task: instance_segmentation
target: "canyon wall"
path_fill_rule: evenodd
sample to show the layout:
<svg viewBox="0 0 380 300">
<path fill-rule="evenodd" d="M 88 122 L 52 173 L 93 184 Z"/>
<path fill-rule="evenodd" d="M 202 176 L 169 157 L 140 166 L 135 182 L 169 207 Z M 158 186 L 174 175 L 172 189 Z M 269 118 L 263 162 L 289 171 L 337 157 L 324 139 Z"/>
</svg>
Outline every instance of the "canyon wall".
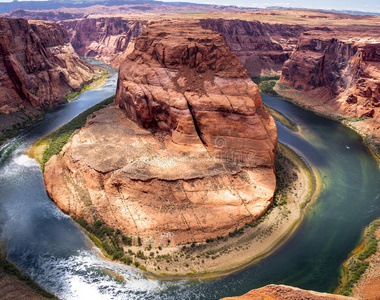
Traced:
<svg viewBox="0 0 380 300">
<path fill-rule="evenodd" d="M 305 32 L 301 37 L 294 52 L 284 65 L 279 83 L 292 89 L 278 87 L 279 93 L 295 100 L 314 110 L 331 115 L 344 118 L 352 118 L 355 122 L 351 124 L 364 134 L 374 134 L 379 137 L 380 133 L 380 39 L 376 30 L 371 31 L 369 27 L 360 31 L 344 29 L 338 30 L 334 29 L 316 30 Z"/>
<path fill-rule="evenodd" d="M 126 56 L 132 52 L 137 37 L 141 35 L 146 26 L 147 21 L 131 20 L 119 17 L 102 17 L 100 18 L 92 18 L 62 21 L 61 23 L 66 29 L 70 37 L 70 41 L 74 48 L 80 56 L 91 57 L 110 63 L 115 67 L 119 67 L 120 63 L 124 60 Z"/>
<path fill-rule="evenodd" d="M 136 42 L 134 50 L 121 65 L 115 102 L 118 107 L 112 106 L 102 110 L 90 117 L 85 127 L 71 139 L 58 156 L 53 156 L 45 166 L 44 179 L 48 193 L 61 209 L 72 216 L 83 217 L 90 223 L 100 220 L 132 237 L 135 244 L 140 240 L 142 245 L 165 246 L 195 242 L 226 235 L 263 215 L 271 203 L 276 185 L 274 170 L 274 161 L 277 139 L 277 133 L 274 121 L 262 104 L 258 88 L 250 79 L 236 57 L 225 44 L 223 39 L 218 33 L 202 29 L 197 23 L 167 22 L 150 24 Z"/>
<path fill-rule="evenodd" d="M 288 59 L 295 48 L 299 37 L 307 29 L 305 26 L 280 24 L 269 24 L 256 21 L 251 22 L 242 20 L 208 19 L 204 19 L 199 21 L 203 28 L 219 32 L 225 38 L 226 43 L 237 56 L 242 64 L 247 69 L 249 76 L 274 75 L 279 75 L 281 71 L 284 62 Z"/>
<path fill-rule="evenodd" d="M 297 40 L 301 33 L 305 31 L 305 27 L 298 25 L 268 24 L 257 22 L 251 22 L 239 20 L 209 19 L 203 19 L 199 21 L 201 26 L 205 29 L 209 29 L 220 33 L 223 37 L 226 43 L 238 57 L 243 66 L 247 69 L 250 76 L 271 75 L 280 74 L 283 63 L 287 60 L 297 44 Z M 94 17 L 90 18 L 77 20 L 67 20 L 61 22 L 69 32 L 71 42 L 74 48 L 81 56 L 94 57 L 108 62 L 117 67 L 132 50 L 136 39 L 146 27 L 148 20 L 130 19 L 114 17 L 104 17 L 98 18 Z"/>
<path fill-rule="evenodd" d="M 92 81 L 94 71 L 101 71 L 84 61 L 77 55 L 69 42 L 68 36 L 64 28 L 60 25 L 52 22 L 36 21 L 29 21 L 22 19 L 12 19 L 0 18 L 0 131 L 19 126 L 29 118 L 38 115 L 46 109 L 54 107 L 64 100 L 65 96 L 72 91 L 80 91 L 84 83 Z"/>
</svg>

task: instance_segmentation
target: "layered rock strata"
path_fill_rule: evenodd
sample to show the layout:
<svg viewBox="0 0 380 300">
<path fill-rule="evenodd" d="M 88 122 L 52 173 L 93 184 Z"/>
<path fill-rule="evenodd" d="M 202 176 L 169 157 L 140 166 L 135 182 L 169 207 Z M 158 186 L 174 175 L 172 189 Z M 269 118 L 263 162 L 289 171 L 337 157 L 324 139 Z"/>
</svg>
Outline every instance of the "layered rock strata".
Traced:
<svg viewBox="0 0 380 300">
<path fill-rule="evenodd" d="M 280 74 L 284 63 L 290 56 L 297 44 L 298 39 L 303 32 L 307 30 L 307 27 L 298 25 L 274 24 L 269 24 L 256 21 L 251 22 L 243 20 L 204 19 L 199 21 L 203 28 L 219 32 L 223 37 L 230 48 L 238 57 L 241 63 L 247 70 L 250 76 L 256 76 Z"/>
<path fill-rule="evenodd" d="M 203 30 L 196 24 L 174 23 L 153 24 L 140 36 L 133 52 L 120 68 L 118 86 L 115 102 L 118 107 L 124 111 L 129 118 L 144 128 L 157 128 L 171 133 L 171 140 L 166 145 L 174 150 L 190 152 L 195 148 L 204 150 L 205 154 L 218 155 L 220 149 L 241 152 L 241 161 L 250 165 L 260 165 L 273 166 L 275 146 L 277 135 L 273 121 L 262 104 L 260 95 L 256 85 L 250 80 L 237 58 L 229 49 L 220 35 L 208 30 Z"/>
<path fill-rule="evenodd" d="M 282 285 L 269 285 L 262 288 L 252 290 L 249 292 L 241 296 L 224 298 L 221 300 L 274 300 L 297 299 L 320 300 L 352 300 L 356 298 L 354 298 L 337 295 L 312 291 L 304 290 L 298 288 Z"/>
<path fill-rule="evenodd" d="M 59 155 L 54 157 L 46 164 L 44 176 L 47 191 L 60 208 L 71 215 L 83 217 L 90 223 L 100 219 L 110 226 L 140 240 L 143 244 L 170 246 L 181 243 L 200 241 L 225 235 L 263 215 L 271 203 L 275 187 L 274 162 L 277 138 L 275 123 L 262 104 L 258 88 L 249 78 L 237 58 L 225 44 L 223 38 L 217 33 L 203 29 L 196 24 L 164 22 L 150 25 L 137 40 L 133 51 L 120 67 L 117 93 L 115 101 L 117 106 L 104 109 L 89 119 L 85 127 L 67 144 Z"/>
<path fill-rule="evenodd" d="M 247 69 L 250 76 L 271 75 L 280 74 L 283 63 L 287 60 L 296 46 L 299 35 L 307 29 L 299 25 L 268 24 L 259 22 L 251 22 L 239 20 L 209 19 L 204 19 L 199 21 L 203 28 L 219 32 L 225 40 L 226 43 L 238 57 L 243 66 Z M 80 55 L 88 57 L 93 57 L 104 60 L 117 67 L 133 49 L 136 38 L 140 35 L 145 28 L 149 18 L 147 16 L 145 21 L 137 19 L 128 19 L 117 17 L 94 17 L 84 19 L 61 21 L 71 36 L 70 40 L 73 46 Z"/>
<path fill-rule="evenodd" d="M 55 106 L 64 100 L 65 96 L 72 91 L 79 91 L 85 83 L 91 81 L 95 71 L 100 71 L 84 61 L 76 54 L 69 41 L 66 31 L 62 26 L 52 22 L 36 21 L 29 21 L 22 19 L 12 19 L 0 18 L 0 130 L 2 131 L 23 122 L 32 116 L 40 114 L 44 110 Z"/>
<path fill-rule="evenodd" d="M 61 24 L 67 29 L 71 43 L 79 55 L 86 57 L 92 57 L 110 63 L 115 67 L 119 67 L 120 63 L 125 60 L 126 56 L 132 52 L 136 40 L 141 34 L 146 27 L 147 21 L 131 20 L 119 17 L 103 17 L 99 18 L 91 18 L 61 21 Z"/>
<path fill-rule="evenodd" d="M 284 65 L 280 81 L 281 84 L 295 89 L 300 102 L 315 110 L 341 117 L 367 120 L 357 124 L 360 131 L 366 134 L 374 134 L 380 136 L 380 57 L 380 41 L 378 30 L 372 31 L 368 28 L 360 31 L 344 30 L 337 31 L 328 29 L 308 31 L 301 36 L 296 49 L 289 59 Z M 292 98 L 292 91 L 284 89 L 281 93 Z"/>
</svg>

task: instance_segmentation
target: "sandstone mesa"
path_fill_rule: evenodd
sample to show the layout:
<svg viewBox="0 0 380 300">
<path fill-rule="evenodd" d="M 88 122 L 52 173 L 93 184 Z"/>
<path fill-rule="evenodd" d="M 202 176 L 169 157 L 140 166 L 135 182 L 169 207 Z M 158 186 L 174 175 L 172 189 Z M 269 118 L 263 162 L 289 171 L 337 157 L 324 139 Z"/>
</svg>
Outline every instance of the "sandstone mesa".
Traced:
<svg viewBox="0 0 380 300">
<path fill-rule="evenodd" d="M 277 139 L 277 131 L 273 120 L 262 105 L 258 88 L 249 78 L 237 58 L 225 44 L 222 37 L 217 33 L 203 29 L 196 24 L 176 23 L 175 27 L 169 22 L 151 24 L 136 41 L 135 49 L 120 66 L 118 87 L 115 102 L 119 108 L 110 107 L 101 111 L 87 121 L 87 125 L 67 144 L 59 155 L 52 158 L 46 165 L 44 176 L 47 191 L 61 209 L 71 215 L 82 216 L 90 223 L 97 219 L 136 238 L 141 237 L 143 245 L 172 246 L 181 243 L 194 242 L 225 235 L 264 214 L 271 202 L 275 188 L 274 161 Z"/>
</svg>

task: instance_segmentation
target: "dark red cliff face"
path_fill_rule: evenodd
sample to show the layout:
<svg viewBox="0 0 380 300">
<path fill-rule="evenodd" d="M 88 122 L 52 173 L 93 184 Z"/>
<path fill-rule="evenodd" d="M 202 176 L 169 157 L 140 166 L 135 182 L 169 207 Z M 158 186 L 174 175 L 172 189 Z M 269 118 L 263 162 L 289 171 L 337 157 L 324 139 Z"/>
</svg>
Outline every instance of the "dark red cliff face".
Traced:
<svg viewBox="0 0 380 300">
<path fill-rule="evenodd" d="M 62 101 L 70 91 L 79 91 L 85 82 L 91 82 L 95 69 L 80 58 L 69 43 L 69 39 L 65 29 L 60 25 L 52 22 L 38 21 L 29 21 L 22 19 L 14 19 L 0 18 L 0 131 L 6 129 L 15 124 L 20 123 L 29 116 L 37 115 L 44 109 L 53 107 Z"/>
<path fill-rule="evenodd" d="M 92 18 L 77 20 L 70 20 L 62 21 L 61 23 L 67 30 L 70 36 L 70 42 L 79 55 L 87 57 L 93 57 L 110 63 L 117 68 L 125 58 L 125 57 L 133 51 L 135 41 L 141 34 L 145 28 L 147 23 L 146 21 L 132 20 L 128 20 L 124 18 L 116 17 L 109 17 L 105 18 Z"/>
<path fill-rule="evenodd" d="M 247 70 L 249 75 L 254 76 L 279 74 L 285 61 L 290 57 L 290 55 L 295 48 L 299 37 L 307 28 L 299 25 L 269 24 L 263 23 L 256 21 L 251 22 L 242 20 L 207 19 L 200 20 L 200 24 L 203 28 L 212 30 L 220 33 L 223 37 L 226 43 L 237 56 L 242 64 Z"/>
</svg>

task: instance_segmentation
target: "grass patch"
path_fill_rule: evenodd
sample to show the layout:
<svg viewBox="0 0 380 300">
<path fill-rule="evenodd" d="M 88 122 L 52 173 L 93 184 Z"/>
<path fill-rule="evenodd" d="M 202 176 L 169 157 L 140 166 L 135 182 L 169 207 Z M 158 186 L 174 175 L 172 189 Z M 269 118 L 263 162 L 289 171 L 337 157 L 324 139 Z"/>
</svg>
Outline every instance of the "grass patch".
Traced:
<svg viewBox="0 0 380 300">
<path fill-rule="evenodd" d="M 110 104 L 114 101 L 115 96 L 112 96 L 95 105 L 80 114 L 71 121 L 60 128 L 59 129 L 43 139 L 38 144 L 40 147 L 44 143 L 48 144 L 42 156 L 41 164 L 43 170 L 46 163 L 53 155 L 57 155 L 62 149 L 69 139 L 75 130 L 79 129 L 85 125 L 88 116 L 93 113 L 105 107 Z"/>
<path fill-rule="evenodd" d="M 120 230 L 116 230 L 108 226 L 100 220 L 96 220 L 93 224 L 89 224 L 84 218 L 72 217 L 80 226 L 86 230 L 90 238 L 95 244 L 99 248 L 110 258 L 114 260 L 117 260 L 129 265 L 132 264 L 133 260 L 130 256 L 126 255 L 123 249 L 123 245 L 131 245 L 132 243 L 131 238 L 123 234 Z"/>
<path fill-rule="evenodd" d="M 68 102 L 75 99 L 76 98 L 82 93 L 87 90 L 91 88 L 93 84 L 100 80 L 104 80 L 104 78 L 106 78 L 110 76 L 108 72 L 109 71 L 106 71 L 99 74 L 93 75 L 92 81 L 88 83 L 84 83 L 84 84 L 80 91 L 73 91 L 67 94 L 64 99 L 65 102 Z"/>
<path fill-rule="evenodd" d="M 280 79 L 280 75 L 276 75 L 270 76 L 265 75 L 263 76 L 253 77 L 251 78 L 253 82 L 257 84 L 258 85 L 263 82 L 265 81 L 274 80 L 278 80 Z"/>
<path fill-rule="evenodd" d="M 354 250 L 350 258 L 343 264 L 342 269 L 342 274 L 341 283 L 338 289 L 339 293 L 343 295 L 348 296 L 352 295 L 352 290 L 361 277 L 365 272 L 370 263 L 365 260 L 375 254 L 377 250 L 378 240 L 376 237 L 376 232 L 380 227 L 380 219 L 377 219 L 370 224 L 366 229 L 357 249 Z"/>
<path fill-rule="evenodd" d="M 281 123 L 293 131 L 297 131 L 297 127 L 296 126 L 293 122 L 280 112 L 264 104 L 264 105 L 267 109 L 269 113 L 273 118 Z"/>
<path fill-rule="evenodd" d="M 19 269 L 9 262 L 8 262 L 6 258 L 6 254 L 2 249 L 0 252 L 0 266 L 3 272 L 11 276 L 14 276 L 37 292 L 42 296 L 46 298 L 53 299 L 59 299 L 41 287 L 33 280 L 31 278 L 29 275 L 25 275 L 21 273 Z"/>
<path fill-rule="evenodd" d="M 259 88 L 260 92 L 261 92 L 268 95 L 273 96 L 279 96 L 277 92 L 273 89 L 277 82 L 277 80 L 267 80 L 269 81 L 265 81 L 259 84 Z"/>
</svg>

